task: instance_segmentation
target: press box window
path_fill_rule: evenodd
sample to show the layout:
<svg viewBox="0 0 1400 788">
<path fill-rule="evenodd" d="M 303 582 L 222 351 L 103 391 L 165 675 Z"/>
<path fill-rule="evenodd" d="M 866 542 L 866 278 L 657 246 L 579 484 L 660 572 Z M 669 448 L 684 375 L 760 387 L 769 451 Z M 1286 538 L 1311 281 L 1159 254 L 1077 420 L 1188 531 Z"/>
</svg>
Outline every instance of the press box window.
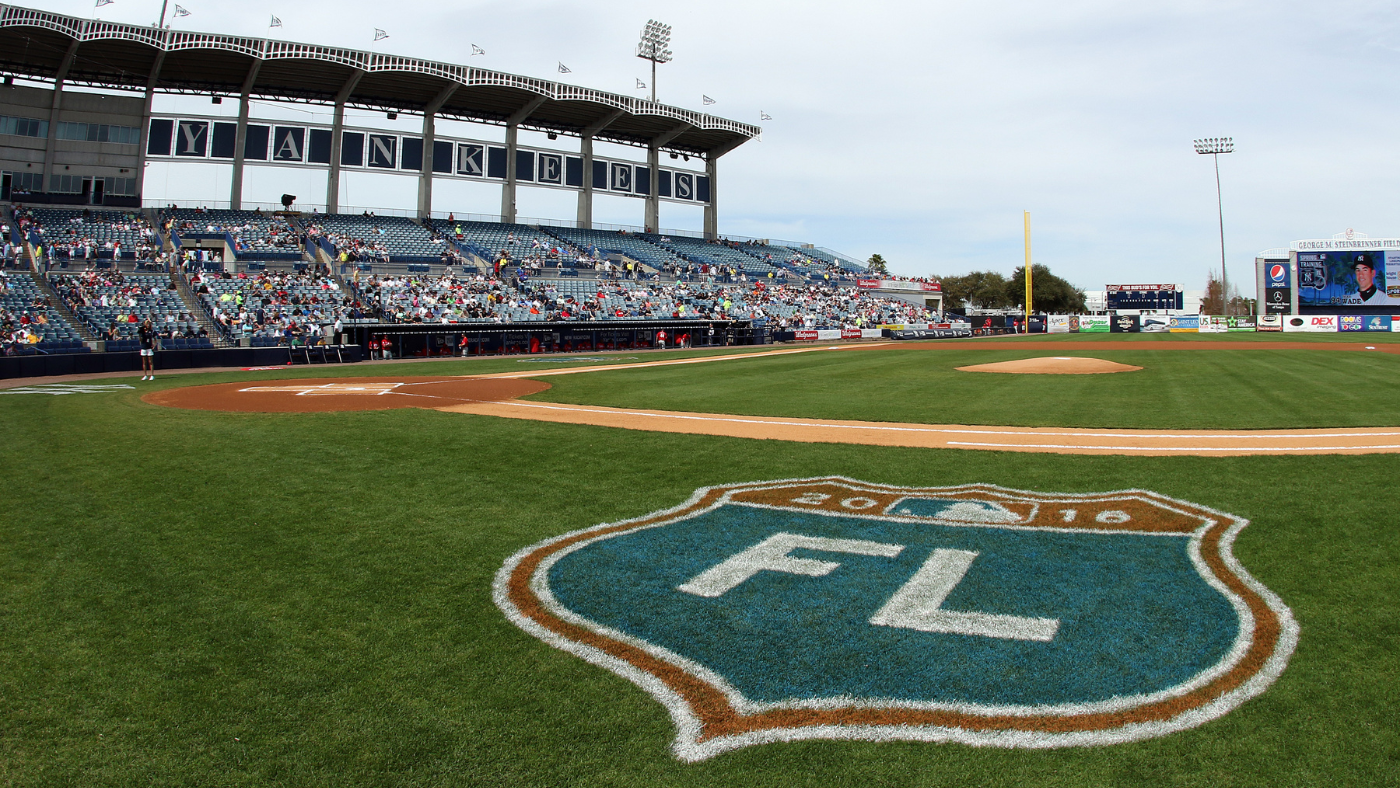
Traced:
<svg viewBox="0 0 1400 788">
<path fill-rule="evenodd" d="M 62 122 L 58 124 L 57 139 L 135 145 L 140 143 L 140 133 L 139 128 L 105 124 L 93 124 L 73 122 Z"/>
</svg>

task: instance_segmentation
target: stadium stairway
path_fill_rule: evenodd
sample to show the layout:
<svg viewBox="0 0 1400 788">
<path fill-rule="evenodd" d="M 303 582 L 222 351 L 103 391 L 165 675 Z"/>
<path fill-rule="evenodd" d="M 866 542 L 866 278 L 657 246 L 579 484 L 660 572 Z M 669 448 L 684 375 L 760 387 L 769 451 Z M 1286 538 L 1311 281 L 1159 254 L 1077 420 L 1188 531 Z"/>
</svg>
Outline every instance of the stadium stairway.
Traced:
<svg viewBox="0 0 1400 788">
<path fill-rule="evenodd" d="M 53 309 L 73 328 L 84 341 L 95 341 L 97 338 L 83 320 L 73 313 L 64 300 L 60 297 L 46 277 L 34 271 L 30 271 L 30 275 L 43 294 L 48 297 L 53 305 Z"/>
<path fill-rule="evenodd" d="M 223 330 L 213 319 L 206 306 L 204 306 L 191 290 L 185 276 L 175 274 L 172 278 L 176 286 L 176 290 L 185 307 L 185 311 L 204 329 L 215 348 L 228 348 L 238 346 L 228 339 Z"/>
</svg>

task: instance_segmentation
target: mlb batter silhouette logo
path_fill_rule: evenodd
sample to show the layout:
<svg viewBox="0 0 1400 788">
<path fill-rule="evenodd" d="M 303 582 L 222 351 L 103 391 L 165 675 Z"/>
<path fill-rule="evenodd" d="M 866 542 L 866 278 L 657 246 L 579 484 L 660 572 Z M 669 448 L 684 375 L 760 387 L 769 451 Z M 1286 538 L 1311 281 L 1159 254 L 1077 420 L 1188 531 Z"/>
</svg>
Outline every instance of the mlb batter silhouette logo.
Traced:
<svg viewBox="0 0 1400 788">
<path fill-rule="evenodd" d="M 1139 490 L 1087 495 L 1041 494 L 984 485 L 914 489 L 832 478 L 745 483 L 699 490 L 684 505 L 630 521 L 598 526 L 533 545 L 509 559 L 497 575 L 494 600 L 511 620 L 536 637 L 632 681 L 667 707 L 676 723 L 675 755 L 691 762 L 746 745 L 811 738 L 946 741 L 1009 747 L 1100 745 L 1166 735 L 1220 717 L 1266 689 L 1284 668 L 1298 637 L 1298 627 L 1283 602 L 1246 573 L 1230 552 L 1244 519 Z"/>
</svg>

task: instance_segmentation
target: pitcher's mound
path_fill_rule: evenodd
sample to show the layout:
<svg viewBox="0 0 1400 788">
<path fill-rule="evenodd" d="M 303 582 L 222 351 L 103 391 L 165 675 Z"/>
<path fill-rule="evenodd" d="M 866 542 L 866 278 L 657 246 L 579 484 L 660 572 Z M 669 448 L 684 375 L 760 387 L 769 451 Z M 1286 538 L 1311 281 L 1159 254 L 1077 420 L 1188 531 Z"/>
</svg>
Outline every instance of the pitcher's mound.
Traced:
<svg viewBox="0 0 1400 788">
<path fill-rule="evenodd" d="M 960 371 L 1018 374 L 1102 374 L 1139 370 L 1143 368 L 1099 359 L 1074 357 L 1043 357 L 1037 358 L 958 367 Z"/>
</svg>

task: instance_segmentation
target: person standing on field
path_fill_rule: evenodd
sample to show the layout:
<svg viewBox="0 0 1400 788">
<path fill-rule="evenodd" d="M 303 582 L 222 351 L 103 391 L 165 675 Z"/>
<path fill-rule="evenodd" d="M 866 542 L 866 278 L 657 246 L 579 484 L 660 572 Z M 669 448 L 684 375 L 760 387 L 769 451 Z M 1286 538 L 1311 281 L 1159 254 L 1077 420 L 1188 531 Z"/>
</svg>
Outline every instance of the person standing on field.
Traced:
<svg viewBox="0 0 1400 788">
<path fill-rule="evenodd" d="M 143 374 L 142 380 L 154 380 L 154 355 L 157 337 L 151 318 L 147 317 L 138 329 L 138 335 Z"/>
</svg>

